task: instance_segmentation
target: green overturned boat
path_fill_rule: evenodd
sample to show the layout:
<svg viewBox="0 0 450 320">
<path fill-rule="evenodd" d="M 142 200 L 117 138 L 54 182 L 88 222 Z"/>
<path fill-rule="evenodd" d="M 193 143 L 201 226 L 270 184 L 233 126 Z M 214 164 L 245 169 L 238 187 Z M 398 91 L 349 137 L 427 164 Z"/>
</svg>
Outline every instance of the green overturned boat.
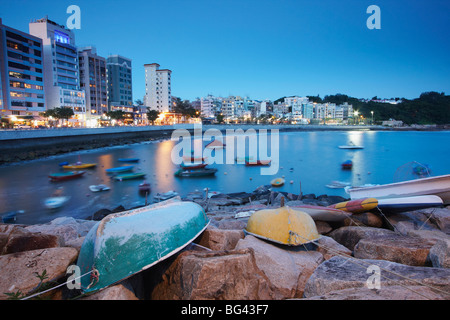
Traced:
<svg viewBox="0 0 450 320">
<path fill-rule="evenodd" d="M 138 179 L 145 177 L 146 174 L 144 173 L 123 173 L 125 174 L 121 174 L 114 176 L 114 180 L 115 179 L 119 181 L 127 180 Z"/>
<path fill-rule="evenodd" d="M 77 263 L 82 275 L 81 280 L 81 289 L 86 293 L 99 290 L 116 283 L 152 266 L 180 251 L 202 233 L 206 228 L 209 222 L 205 212 L 202 207 L 195 203 L 182 201 L 178 197 L 166 201 L 140 208 L 109 215 L 95 225 L 87 235 L 82 245 Z"/>
</svg>

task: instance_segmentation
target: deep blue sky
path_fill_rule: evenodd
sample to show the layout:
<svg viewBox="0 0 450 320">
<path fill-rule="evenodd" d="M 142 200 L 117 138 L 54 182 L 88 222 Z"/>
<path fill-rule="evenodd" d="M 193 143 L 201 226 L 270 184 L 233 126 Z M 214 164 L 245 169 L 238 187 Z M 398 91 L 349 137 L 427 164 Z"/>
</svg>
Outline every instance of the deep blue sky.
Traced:
<svg viewBox="0 0 450 320">
<path fill-rule="evenodd" d="M 137 1 L 111 0 L 107 1 L 91 0 L 50 1 L 46 0 L 0 0 L 0 16 L 5 24 L 26 32 L 30 20 L 48 16 L 52 20 L 64 25 L 69 15 L 65 12 L 68 6 L 76 3 L 81 9 L 81 30 L 75 30 L 77 46 L 94 45 L 100 55 L 119 54 L 133 59 L 133 99 L 142 99 L 144 92 L 144 64 L 156 62 L 172 71 L 172 94 L 190 100 L 209 94 L 226 96 L 239 95 L 257 99 L 274 99 L 289 95 L 321 95 L 342 93 L 361 98 L 382 97 L 397 97 L 416 98 L 423 92 L 433 90 L 450 94 L 450 17 L 450 0 L 423 1 L 395 0 L 308 0 L 155 0 Z M 381 30 L 370 30 L 366 27 L 367 7 L 374 4 L 381 8 Z"/>
</svg>

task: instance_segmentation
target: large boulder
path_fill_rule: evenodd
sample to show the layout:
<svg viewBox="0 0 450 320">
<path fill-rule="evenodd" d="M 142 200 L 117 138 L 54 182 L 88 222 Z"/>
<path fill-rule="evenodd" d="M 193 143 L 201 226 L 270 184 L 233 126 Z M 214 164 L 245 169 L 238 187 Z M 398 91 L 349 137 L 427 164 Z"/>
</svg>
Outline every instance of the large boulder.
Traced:
<svg viewBox="0 0 450 320">
<path fill-rule="evenodd" d="M 162 276 L 162 281 L 155 286 L 151 296 L 152 300 L 267 300 L 273 298 L 273 294 L 266 276 L 257 267 L 252 249 L 241 250 L 210 252 L 203 253 L 188 251 L 181 253 Z"/>
<path fill-rule="evenodd" d="M 27 294 L 39 285 L 40 281 L 36 274 L 42 275 L 45 269 L 49 281 L 55 281 L 65 276 L 68 266 L 74 263 L 78 255 L 77 249 L 65 247 L 62 248 L 53 248 L 41 249 L 10 254 L 0 256 L 0 299 L 6 299 L 9 297 L 4 293 L 15 293 L 19 291 L 24 294 Z"/>
<path fill-rule="evenodd" d="M 58 236 L 64 240 L 65 245 L 70 245 L 71 242 L 76 241 L 80 238 L 85 237 L 89 231 L 98 221 L 75 219 L 71 217 L 61 217 L 55 219 L 48 223 L 44 224 L 28 226 L 25 229 L 31 232 L 39 232 L 45 234 L 55 235 Z"/>
<path fill-rule="evenodd" d="M 445 300 L 449 299 L 445 295 L 433 290 L 428 287 L 416 285 L 408 286 L 395 285 L 393 286 L 384 286 L 377 290 L 365 287 L 344 289 L 330 292 L 320 296 L 315 296 L 303 299 L 304 300 Z"/>
<path fill-rule="evenodd" d="M 417 237 L 413 237 L 397 235 L 385 235 L 361 239 L 354 248 L 354 257 L 362 259 L 370 259 L 385 260 L 413 266 L 424 266 L 430 264 L 428 256 L 433 243 L 424 240 Z"/>
<path fill-rule="evenodd" d="M 371 238 L 376 236 L 391 235 L 396 235 L 393 231 L 385 229 L 375 228 L 371 227 L 351 226 L 342 227 L 333 231 L 328 235 L 332 238 L 349 249 L 353 250 L 356 244 L 362 239 L 367 238 Z"/>
<path fill-rule="evenodd" d="M 275 299 L 284 299 L 302 297 L 306 282 L 315 269 L 323 260 L 322 254 L 316 251 L 307 251 L 302 248 L 289 248 L 286 246 L 279 246 L 259 239 L 248 234 L 246 237 L 238 242 L 236 249 L 243 249 L 250 248 L 254 251 L 256 263 L 259 269 L 267 276 L 270 281 L 272 289 L 275 295 Z"/>
<path fill-rule="evenodd" d="M 85 297 L 80 300 L 139 300 L 134 293 L 131 287 L 127 282 L 127 280 L 113 286 L 108 287 L 93 294 Z"/>
<path fill-rule="evenodd" d="M 337 255 L 351 256 L 352 255 L 352 251 L 340 244 L 330 237 L 326 236 L 321 236 L 319 240 L 318 241 L 318 246 L 317 251 L 321 253 L 326 261 Z"/>
<path fill-rule="evenodd" d="M 430 249 L 430 259 L 432 263 L 433 267 L 444 268 L 450 268 L 450 240 L 448 239 L 442 239 L 437 241 L 435 245 Z"/>
<path fill-rule="evenodd" d="M 228 230 L 218 229 L 214 227 L 209 226 L 202 234 L 198 242 L 198 244 L 216 251 L 225 250 L 233 250 L 240 239 L 244 238 L 244 232 L 241 230 Z"/>
<path fill-rule="evenodd" d="M 319 265 L 309 279 L 306 286 L 304 296 L 307 297 L 322 296 L 334 291 L 352 288 L 362 288 L 374 285 L 374 270 L 379 267 L 379 287 L 382 288 L 389 286 L 425 286 L 434 290 L 437 294 L 445 296 L 445 292 L 449 292 L 450 288 L 450 270 L 438 268 L 409 266 L 388 261 L 380 260 L 370 260 L 351 258 L 347 258 L 336 256 L 331 259 L 326 261 Z"/>
<path fill-rule="evenodd" d="M 0 252 L 2 254 L 7 254 L 25 251 L 29 251 L 39 249 L 61 247 L 64 243 L 60 237 L 55 235 L 36 233 L 29 232 L 24 229 L 22 230 L 18 229 L 15 231 L 11 232 L 4 247 L 2 252 Z"/>
</svg>

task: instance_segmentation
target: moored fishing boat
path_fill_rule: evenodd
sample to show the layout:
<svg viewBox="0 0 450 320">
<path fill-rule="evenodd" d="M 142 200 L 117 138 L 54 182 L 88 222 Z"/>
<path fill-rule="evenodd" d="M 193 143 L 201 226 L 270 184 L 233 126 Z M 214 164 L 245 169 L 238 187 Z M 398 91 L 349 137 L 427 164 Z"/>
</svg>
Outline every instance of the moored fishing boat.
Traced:
<svg viewBox="0 0 450 320">
<path fill-rule="evenodd" d="M 326 185 L 326 187 L 334 189 L 343 188 L 344 188 L 350 185 L 350 183 L 348 182 L 336 181 L 332 181 L 332 182 Z"/>
<path fill-rule="evenodd" d="M 128 180 L 143 178 L 146 174 L 144 173 L 124 173 L 122 174 L 121 174 L 114 176 L 114 179 L 119 181 Z"/>
<path fill-rule="evenodd" d="M 143 183 L 139 184 L 138 188 L 139 192 L 144 194 L 147 193 L 147 194 L 150 193 L 151 190 L 150 183 L 146 182 L 145 180 Z"/>
<path fill-rule="evenodd" d="M 217 169 L 215 168 L 202 168 L 204 169 L 192 170 L 185 170 L 181 169 L 176 172 L 175 173 L 174 175 L 178 177 L 199 177 L 210 176 L 214 175 L 217 171 Z"/>
<path fill-rule="evenodd" d="M 108 186 L 104 184 L 100 184 L 98 185 L 90 185 L 89 188 L 92 192 L 95 192 L 106 191 L 110 190 L 110 186 L 109 188 Z"/>
<path fill-rule="evenodd" d="M 135 167 L 132 165 L 128 165 L 130 166 L 124 166 L 116 167 L 105 169 L 106 172 L 110 173 L 125 172 L 130 171 Z"/>
<path fill-rule="evenodd" d="M 270 165 L 271 161 L 272 160 L 245 160 L 245 165 L 248 166 L 266 166 Z"/>
<path fill-rule="evenodd" d="M 346 189 L 346 192 L 350 195 L 351 199 L 357 199 L 369 197 L 374 197 L 378 199 L 391 198 L 407 197 L 423 195 L 434 195 L 440 197 L 443 201 L 443 205 L 450 204 L 450 174 L 438 176 L 422 178 L 413 180 L 410 180 L 388 184 L 365 187 L 355 187 Z"/>
<path fill-rule="evenodd" d="M 53 181 L 61 181 L 68 180 L 80 177 L 86 172 L 84 171 L 68 171 L 70 172 L 65 172 L 53 173 L 49 175 L 49 178 Z"/>
<path fill-rule="evenodd" d="M 285 179 L 281 178 L 276 178 L 272 180 L 270 181 L 272 182 L 270 182 L 272 186 L 276 187 L 283 186 L 285 182 Z"/>
<path fill-rule="evenodd" d="M 193 163 L 191 164 L 187 163 L 183 163 L 180 165 L 181 169 L 187 170 L 190 169 L 190 170 L 195 169 L 201 169 L 206 167 L 208 165 L 205 163 Z"/>
<path fill-rule="evenodd" d="M 351 160 L 347 160 L 341 164 L 342 169 L 346 169 L 347 170 L 352 169 L 353 164 Z"/>
<path fill-rule="evenodd" d="M 65 169 L 82 169 L 93 168 L 98 164 L 94 163 L 85 163 L 77 162 L 77 163 L 65 165 L 61 166 Z"/>
<path fill-rule="evenodd" d="M 218 149 L 223 149 L 226 145 L 220 141 L 216 139 L 206 145 L 205 148 Z"/>
<path fill-rule="evenodd" d="M 118 282 L 146 269 L 171 256 L 181 250 L 201 234 L 206 228 L 209 221 L 202 207 L 193 202 L 184 202 L 172 199 L 164 202 L 136 209 L 109 215 L 95 225 L 86 236 L 81 248 L 77 263 L 82 275 L 90 272 L 90 276 L 81 277 L 81 287 L 84 292 L 96 291 Z"/>
<path fill-rule="evenodd" d="M 140 159 L 138 158 L 119 158 L 118 161 L 121 162 L 131 162 L 129 163 L 135 162 L 139 162 Z"/>
<path fill-rule="evenodd" d="M 348 145 L 342 145 L 338 147 L 341 149 L 362 149 L 365 148 L 361 145 L 356 145 L 352 142 L 350 141 Z"/>
<path fill-rule="evenodd" d="M 292 246 L 298 246 L 317 240 L 320 236 L 317 230 L 314 220 L 306 213 L 299 210 L 288 207 L 283 207 L 275 209 L 266 209 L 257 211 L 250 216 L 245 231 L 253 236 L 281 244 Z"/>
<path fill-rule="evenodd" d="M 178 196 L 178 193 L 176 191 L 172 190 L 169 191 L 164 193 L 157 193 L 154 197 L 155 200 L 158 201 L 163 201 L 174 198 L 174 197 Z"/>
<path fill-rule="evenodd" d="M 50 197 L 44 200 L 44 206 L 48 209 L 55 209 L 59 208 L 65 204 L 70 198 L 70 196 L 57 196 L 53 197 Z"/>
</svg>

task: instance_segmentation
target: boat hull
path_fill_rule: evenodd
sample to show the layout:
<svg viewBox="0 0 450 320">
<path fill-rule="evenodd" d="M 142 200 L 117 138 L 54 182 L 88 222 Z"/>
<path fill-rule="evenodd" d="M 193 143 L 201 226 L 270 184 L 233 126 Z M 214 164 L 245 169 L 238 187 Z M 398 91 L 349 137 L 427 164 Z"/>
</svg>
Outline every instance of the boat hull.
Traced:
<svg viewBox="0 0 450 320">
<path fill-rule="evenodd" d="M 283 178 L 276 178 L 271 181 L 271 185 L 275 187 L 279 187 L 284 185 L 285 181 Z"/>
<path fill-rule="evenodd" d="M 146 175 L 143 173 L 137 173 L 133 174 L 125 174 L 116 176 L 113 178 L 119 181 L 127 180 L 138 179 L 142 178 Z"/>
<path fill-rule="evenodd" d="M 82 274 L 89 272 L 97 277 L 86 276 L 81 278 L 81 287 L 84 292 L 92 292 L 106 287 L 131 276 L 169 257 L 184 248 L 204 231 L 209 222 L 203 209 L 194 202 L 182 202 L 178 200 L 170 200 L 164 202 L 137 209 L 109 215 L 95 225 L 87 235 L 81 248 L 77 264 L 80 268 Z"/>
<path fill-rule="evenodd" d="M 273 242 L 290 246 L 298 246 L 317 240 L 320 236 L 317 230 L 314 220 L 306 213 L 289 207 L 282 207 L 275 209 L 266 209 L 258 211 L 252 214 L 249 219 L 246 226 L 245 231 L 253 236 Z"/>
<path fill-rule="evenodd" d="M 185 170 L 181 169 L 175 173 L 175 176 L 180 177 L 199 177 L 210 176 L 215 175 L 215 174 L 217 171 L 217 169 L 213 168 L 209 169 L 205 169 L 189 170 Z"/>
<path fill-rule="evenodd" d="M 120 162 L 139 162 L 139 158 L 121 158 L 117 160 Z"/>
<path fill-rule="evenodd" d="M 450 175 L 440 175 L 442 176 L 431 177 L 388 184 L 362 188 L 349 188 L 347 191 L 352 199 L 358 199 L 368 197 L 373 197 L 378 199 L 408 197 L 424 195 L 434 195 L 440 197 L 443 201 L 444 205 L 450 204 Z"/>
<path fill-rule="evenodd" d="M 83 169 L 92 168 L 96 166 L 98 164 L 92 163 L 89 163 L 85 164 L 80 164 L 64 165 L 63 168 L 66 169 Z"/>
<path fill-rule="evenodd" d="M 348 212 L 355 213 L 359 213 L 368 211 L 373 209 L 377 207 L 378 203 L 378 200 L 374 198 L 365 198 L 363 199 L 352 200 L 348 201 L 342 202 L 328 206 L 328 208 L 332 208 L 337 209 Z"/>
<path fill-rule="evenodd" d="M 427 195 L 423 196 L 407 197 L 396 198 L 378 199 L 378 208 L 384 213 L 396 213 L 405 212 L 413 210 L 417 210 L 427 208 L 441 206 L 443 205 L 443 200 L 437 196 L 431 195 Z"/>
<path fill-rule="evenodd" d="M 305 212 L 313 218 L 313 220 L 328 221 L 341 221 L 345 219 L 351 215 L 351 214 L 342 210 L 331 208 L 319 206 L 305 205 L 300 205 L 298 206 L 292 206 L 292 208 Z"/>
<path fill-rule="evenodd" d="M 86 171 L 73 171 L 75 172 L 58 173 L 54 174 L 50 174 L 49 177 L 52 181 L 63 181 L 81 177 L 85 172 Z"/>
<path fill-rule="evenodd" d="M 113 168 L 105 169 L 106 172 L 110 173 L 125 172 L 130 171 L 135 167 L 131 165 L 132 166 L 127 166 L 117 167 Z"/>
</svg>

